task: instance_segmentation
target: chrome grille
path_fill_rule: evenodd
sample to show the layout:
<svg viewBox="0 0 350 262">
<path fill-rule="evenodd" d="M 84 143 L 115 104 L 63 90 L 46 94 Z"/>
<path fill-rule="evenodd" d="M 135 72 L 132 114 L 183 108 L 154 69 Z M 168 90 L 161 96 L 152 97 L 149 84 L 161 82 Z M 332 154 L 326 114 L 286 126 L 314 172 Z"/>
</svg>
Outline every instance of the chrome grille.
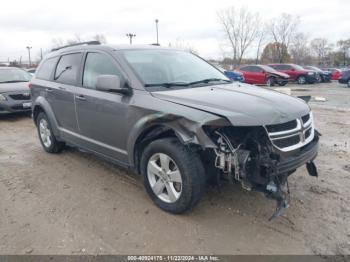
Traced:
<svg viewBox="0 0 350 262">
<path fill-rule="evenodd" d="M 269 125 L 265 126 L 267 132 L 272 144 L 280 150 L 285 152 L 297 149 L 311 142 L 314 137 L 314 132 L 313 117 L 311 111 L 309 114 L 305 115 L 300 118 L 285 123 L 273 125 Z"/>
</svg>

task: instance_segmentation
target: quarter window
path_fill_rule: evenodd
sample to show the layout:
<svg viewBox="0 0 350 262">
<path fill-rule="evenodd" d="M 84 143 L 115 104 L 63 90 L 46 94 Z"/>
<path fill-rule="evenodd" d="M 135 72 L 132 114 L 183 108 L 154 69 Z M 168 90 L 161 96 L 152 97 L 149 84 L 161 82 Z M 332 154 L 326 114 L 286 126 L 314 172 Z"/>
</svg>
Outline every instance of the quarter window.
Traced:
<svg viewBox="0 0 350 262">
<path fill-rule="evenodd" d="M 87 88 L 94 89 L 96 89 L 96 85 L 97 77 L 100 75 L 116 75 L 120 77 L 121 77 L 121 73 L 120 72 L 109 57 L 107 55 L 99 53 L 88 53 L 85 64 L 83 78 L 83 86 Z"/>
<path fill-rule="evenodd" d="M 60 59 L 60 60 L 57 66 L 55 74 L 55 81 L 65 84 L 74 85 L 76 84 L 77 76 L 79 72 L 79 69 L 81 61 L 81 53 L 75 53 L 73 54 L 63 55 Z"/>
</svg>

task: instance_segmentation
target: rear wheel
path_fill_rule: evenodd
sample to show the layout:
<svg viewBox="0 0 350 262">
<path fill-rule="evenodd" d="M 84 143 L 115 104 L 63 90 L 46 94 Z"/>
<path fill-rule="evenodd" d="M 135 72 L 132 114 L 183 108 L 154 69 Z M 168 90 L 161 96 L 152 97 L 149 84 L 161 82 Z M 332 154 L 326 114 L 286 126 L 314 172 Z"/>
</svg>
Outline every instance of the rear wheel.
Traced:
<svg viewBox="0 0 350 262">
<path fill-rule="evenodd" d="M 347 85 L 350 89 L 350 77 L 347 82 Z"/>
<path fill-rule="evenodd" d="M 52 129 L 49 121 L 48 118 L 44 112 L 41 112 L 37 117 L 36 122 L 39 138 L 42 145 L 45 151 L 51 153 L 58 153 L 63 149 L 65 144 L 63 142 L 57 141 L 52 131 Z"/>
<path fill-rule="evenodd" d="M 300 84 L 301 85 L 306 83 L 306 77 L 304 76 L 299 76 L 297 79 L 298 84 Z"/>
<path fill-rule="evenodd" d="M 271 87 L 275 85 L 275 78 L 273 77 L 269 77 L 267 80 L 266 85 L 269 87 Z"/>
<path fill-rule="evenodd" d="M 148 194 L 156 205 L 160 208 L 171 213 L 182 213 L 189 210 L 195 206 L 200 199 L 205 188 L 205 172 L 198 154 L 188 147 L 183 145 L 176 138 L 167 138 L 154 141 L 148 145 L 142 154 L 141 163 L 141 170 L 144 180 L 144 185 Z"/>
</svg>

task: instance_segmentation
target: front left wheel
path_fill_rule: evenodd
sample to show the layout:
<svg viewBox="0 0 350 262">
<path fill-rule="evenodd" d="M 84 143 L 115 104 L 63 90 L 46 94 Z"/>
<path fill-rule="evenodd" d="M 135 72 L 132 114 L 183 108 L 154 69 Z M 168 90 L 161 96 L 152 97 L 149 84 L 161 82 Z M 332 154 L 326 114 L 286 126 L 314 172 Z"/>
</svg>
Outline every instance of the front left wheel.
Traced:
<svg viewBox="0 0 350 262">
<path fill-rule="evenodd" d="M 40 141 L 45 151 L 51 153 L 59 153 L 63 149 L 65 144 L 64 143 L 57 140 L 54 135 L 52 131 L 51 125 L 46 114 L 42 112 L 37 116 L 36 123 L 36 124 Z"/>
<path fill-rule="evenodd" d="M 182 144 L 175 138 L 167 138 L 154 141 L 147 146 L 142 155 L 140 168 L 144 179 L 144 185 L 149 196 L 158 207 L 170 213 L 183 213 L 193 208 L 199 201 L 205 189 L 205 172 L 198 154 L 189 147 Z"/>
</svg>

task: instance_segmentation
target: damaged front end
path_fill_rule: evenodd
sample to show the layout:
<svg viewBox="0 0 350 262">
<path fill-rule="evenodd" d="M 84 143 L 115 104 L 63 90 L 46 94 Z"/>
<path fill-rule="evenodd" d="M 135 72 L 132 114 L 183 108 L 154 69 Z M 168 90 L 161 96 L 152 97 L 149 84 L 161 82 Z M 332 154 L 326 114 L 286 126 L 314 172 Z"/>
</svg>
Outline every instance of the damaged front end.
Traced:
<svg viewBox="0 0 350 262">
<path fill-rule="evenodd" d="M 270 219 L 279 216 L 283 209 L 288 207 L 289 203 L 289 194 L 288 177 L 299 167 L 305 164 L 310 175 L 317 176 L 317 169 L 313 162 L 317 155 L 318 147 L 318 132 L 314 129 L 312 113 L 302 117 L 286 123 L 273 125 L 252 127 L 240 127 L 230 126 L 214 128 L 208 126 L 204 127 L 205 131 L 212 140 L 216 143 L 217 147 L 206 152 L 211 155 L 208 159 L 213 159 L 210 164 L 216 171 L 218 184 L 222 178 L 232 183 L 236 181 L 240 182 L 243 188 L 247 190 L 254 190 L 262 192 L 269 198 L 276 200 L 277 204 L 276 210 Z"/>
</svg>

